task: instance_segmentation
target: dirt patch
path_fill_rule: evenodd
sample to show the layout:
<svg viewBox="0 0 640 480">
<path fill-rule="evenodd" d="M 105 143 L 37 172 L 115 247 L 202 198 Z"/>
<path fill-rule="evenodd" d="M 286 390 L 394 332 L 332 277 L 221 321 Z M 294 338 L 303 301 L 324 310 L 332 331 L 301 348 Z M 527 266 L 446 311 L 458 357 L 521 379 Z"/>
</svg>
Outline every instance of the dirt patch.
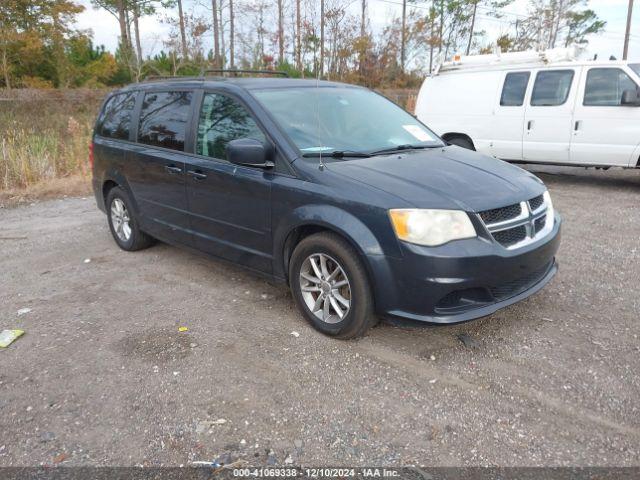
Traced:
<svg viewBox="0 0 640 480">
<path fill-rule="evenodd" d="M 192 350 L 198 346 L 195 340 L 188 332 L 181 332 L 177 328 L 173 329 L 166 328 L 144 332 L 139 334 L 133 333 L 120 342 L 117 347 L 126 357 L 135 357 L 140 358 L 155 365 L 170 362 L 174 362 L 184 358 L 191 354 Z"/>
<path fill-rule="evenodd" d="M 88 196 L 93 195 L 90 178 L 82 175 L 75 175 L 69 177 L 48 179 L 25 188 L 0 190 L 0 208 L 8 208 L 40 201 L 59 198 Z"/>
</svg>

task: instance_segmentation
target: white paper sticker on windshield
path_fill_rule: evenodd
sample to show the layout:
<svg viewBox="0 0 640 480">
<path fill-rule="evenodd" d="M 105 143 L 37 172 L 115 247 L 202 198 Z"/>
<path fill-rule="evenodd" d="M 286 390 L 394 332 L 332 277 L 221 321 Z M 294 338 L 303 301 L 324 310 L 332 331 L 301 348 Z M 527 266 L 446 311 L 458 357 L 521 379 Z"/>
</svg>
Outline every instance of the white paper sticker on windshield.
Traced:
<svg viewBox="0 0 640 480">
<path fill-rule="evenodd" d="M 304 152 L 308 152 L 312 153 L 319 152 L 331 151 L 336 150 L 332 147 L 318 146 L 313 146 L 315 147 L 310 147 L 299 149 Z"/>
<path fill-rule="evenodd" d="M 403 125 L 403 128 L 418 140 L 421 141 L 428 141 L 433 140 L 429 133 L 419 126 L 417 125 Z"/>
</svg>

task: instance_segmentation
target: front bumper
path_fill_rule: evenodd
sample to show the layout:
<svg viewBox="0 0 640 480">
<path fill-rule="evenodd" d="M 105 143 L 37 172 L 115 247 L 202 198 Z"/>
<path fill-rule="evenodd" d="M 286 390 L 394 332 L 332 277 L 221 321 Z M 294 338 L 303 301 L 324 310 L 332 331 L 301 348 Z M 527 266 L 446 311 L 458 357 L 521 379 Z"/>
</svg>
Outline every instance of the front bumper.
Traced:
<svg viewBox="0 0 640 480">
<path fill-rule="evenodd" d="M 514 250 L 508 250 L 495 242 L 481 237 L 453 242 L 436 248 L 432 248 L 402 243 L 402 258 L 369 255 L 368 259 L 374 279 L 375 302 L 378 314 L 384 317 L 442 324 L 462 322 L 489 315 L 502 308 L 529 297 L 545 286 L 556 273 L 558 267 L 555 258 L 561 239 L 561 219 L 556 213 L 554 228 L 547 236 L 527 246 Z"/>
</svg>

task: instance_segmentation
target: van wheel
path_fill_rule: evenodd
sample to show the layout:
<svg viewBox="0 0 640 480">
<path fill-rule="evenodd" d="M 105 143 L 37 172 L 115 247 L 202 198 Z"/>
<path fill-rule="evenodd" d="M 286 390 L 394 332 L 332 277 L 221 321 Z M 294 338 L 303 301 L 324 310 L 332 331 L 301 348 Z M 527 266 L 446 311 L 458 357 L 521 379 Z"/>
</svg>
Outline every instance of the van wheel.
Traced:
<svg viewBox="0 0 640 480">
<path fill-rule="evenodd" d="M 131 206 L 131 202 L 127 193 L 120 187 L 114 187 L 109 192 L 106 200 L 108 223 L 114 239 L 120 248 L 127 251 L 134 251 L 143 249 L 148 247 L 153 243 L 154 239 L 139 229 L 139 225 Z"/>
<path fill-rule="evenodd" d="M 373 298 L 365 268 L 356 251 L 343 239 L 333 233 L 319 233 L 307 237 L 299 243 L 292 254 L 289 271 L 289 282 L 296 304 L 308 321 L 318 330 L 328 335 L 343 339 L 357 338 L 364 335 L 368 329 L 378 323 L 374 313 Z"/>
<path fill-rule="evenodd" d="M 454 145 L 467 149 L 474 151 L 475 151 L 475 148 L 471 140 L 465 137 L 457 136 L 453 137 L 452 137 L 448 140 L 448 143 Z"/>
</svg>

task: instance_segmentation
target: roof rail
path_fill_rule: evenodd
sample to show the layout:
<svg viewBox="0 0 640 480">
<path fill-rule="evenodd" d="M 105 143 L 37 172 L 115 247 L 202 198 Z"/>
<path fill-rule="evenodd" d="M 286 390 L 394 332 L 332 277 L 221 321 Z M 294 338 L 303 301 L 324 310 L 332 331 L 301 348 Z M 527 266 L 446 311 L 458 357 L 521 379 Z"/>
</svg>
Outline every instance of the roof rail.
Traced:
<svg viewBox="0 0 640 480">
<path fill-rule="evenodd" d="M 199 76 L 162 75 L 150 75 L 144 78 L 141 82 L 148 82 L 172 79 L 181 80 L 199 80 L 201 81 L 205 79 L 207 73 L 220 73 L 222 78 L 225 73 L 232 74 L 237 77 L 240 74 L 261 74 L 282 76 L 288 78 L 290 77 L 285 71 L 266 70 L 232 69 L 201 69 Z"/>
<path fill-rule="evenodd" d="M 189 80 L 203 80 L 203 77 L 199 76 L 194 76 L 164 75 L 151 75 L 146 77 L 141 81 L 144 82 L 157 81 L 170 79 Z"/>
<path fill-rule="evenodd" d="M 289 74 L 283 71 L 271 70 L 264 70 L 242 69 L 204 69 L 200 72 L 203 77 L 205 73 L 219 73 L 223 75 L 226 74 L 235 74 L 236 77 L 239 74 L 258 74 L 275 75 L 289 78 Z"/>
</svg>

